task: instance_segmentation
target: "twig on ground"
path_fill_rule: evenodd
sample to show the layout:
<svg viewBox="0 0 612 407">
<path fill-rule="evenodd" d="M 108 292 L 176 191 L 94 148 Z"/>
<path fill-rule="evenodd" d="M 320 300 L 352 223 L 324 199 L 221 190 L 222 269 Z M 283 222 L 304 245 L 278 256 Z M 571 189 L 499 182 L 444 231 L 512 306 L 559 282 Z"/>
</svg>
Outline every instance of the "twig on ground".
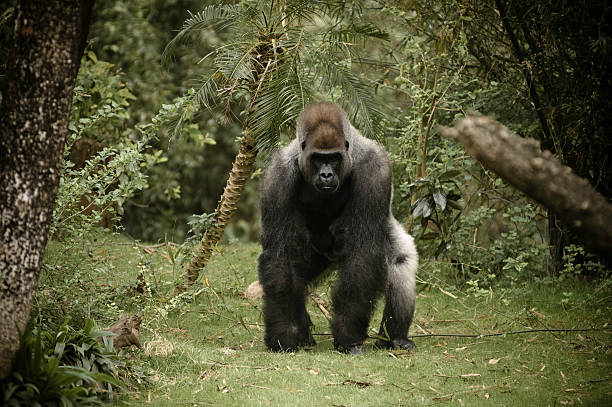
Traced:
<svg viewBox="0 0 612 407">
<path fill-rule="evenodd" d="M 540 332 L 577 332 L 600 331 L 612 331 L 612 326 L 608 327 L 596 328 L 581 328 L 573 329 L 569 328 L 549 329 L 529 329 L 494 333 L 472 334 L 458 334 L 448 333 L 438 334 L 434 333 L 422 334 L 409 335 L 408 338 L 423 337 L 462 337 L 475 338 L 499 336 L 516 334 L 520 334 Z"/>
<path fill-rule="evenodd" d="M 458 392 L 446 394 L 436 397 L 433 398 L 433 400 L 438 401 L 446 401 L 451 400 L 456 396 L 460 395 L 465 394 L 480 392 L 489 390 L 492 388 L 498 388 L 502 386 L 488 386 L 490 387 L 482 386 L 472 386 L 474 387 L 467 390 L 466 390 Z"/>
<path fill-rule="evenodd" d="M 206 364 L 213 366 L 221 367 L 238 368 L 246 368 L 258 370 L 274 370 L 275 368 L 270 366 L 266 367 L 262 366 L 237 365 L 217 361 L 210 359 L 208 360 L 210 361 L 206 361 L 200 362 Z"/>
</svg>

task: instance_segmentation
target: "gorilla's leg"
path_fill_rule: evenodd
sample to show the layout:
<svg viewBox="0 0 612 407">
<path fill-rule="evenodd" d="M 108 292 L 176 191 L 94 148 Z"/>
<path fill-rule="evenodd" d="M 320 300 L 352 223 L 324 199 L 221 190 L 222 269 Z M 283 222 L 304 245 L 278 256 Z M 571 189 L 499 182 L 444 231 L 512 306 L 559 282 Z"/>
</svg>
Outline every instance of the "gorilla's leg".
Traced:
<svg viewBox="0 0 612 407">
<path fill-rule="evenodd" d="M 386 293 L 386 302 L 380 329 L 379 336 L 387 339 L 379 339 L 376 343 L 376 347 L 399 349 L 412 349 L 416 346 L 411 340 L 407 338 L 408 331 L 414 314 L 415 304 L 415 282 L 416 260 L 416 252 L 410 254 L 397 256 L 389 267 L 388 282 Z"/>
<path fill-rule="evenodd" d="M 322 272 L 326 265 L 318 262 L 309 265 L 309 270 L 305 271 L 306 265 L 297 264 L 291 264 L 287 257 L 282 256 L 276 257 L 272 262 L 263 252 L 259 259 L 259 277 L 264 291 L 263 304 L 263 311 L 265 327 L 264 341 L 268 349 L 276 351 L 294 351 L 300 346 L 310 346 L 316 344 L 310 332 L 311 321 L 306 309 L 306 287 L 311 278 L 311 274 L 315 273 L 314 268 Z"/>
<path fill-rule="evenodd" d="M 368 326 L 376 300 L 382 290 L 384 282 L 384 277 L 380 272 L 384 266 L 379 267 L 357 262 L 352 262 L 341 267 L 339 275 L 339 280 L 333 290 L 332 295 L 334 314 L 331 326 L 334 339 L 334 345 L 338 350 L 354 354 L 364 354 L 363 342 L 366 338 Z"/>
</svg>

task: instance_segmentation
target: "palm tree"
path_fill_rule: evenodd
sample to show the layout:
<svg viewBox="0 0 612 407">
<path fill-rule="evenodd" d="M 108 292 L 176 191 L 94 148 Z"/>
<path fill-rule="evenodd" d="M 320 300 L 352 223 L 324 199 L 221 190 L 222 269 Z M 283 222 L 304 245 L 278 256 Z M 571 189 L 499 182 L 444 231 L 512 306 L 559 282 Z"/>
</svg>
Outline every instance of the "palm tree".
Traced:
<svg viewBox="0 0 612 407">
<path fill-rule="evenodd" d="M 344 108 L 365 134 L 375 135 L 378 128 L 371 123 L 381 123 L 372 116 L 380 115 L 371 91 L 351 69 L 351 64 L 358 60 L 358 47 L 370 38 L 386 39 L 387 34 L 371 23 L 358 23 L 362 14 L 358 1 L 347 8 L 344 1 L 288 0 L 283 2 L 246 1 L 235 5 L 218 5 L 208 6 L 185 21 L 181 30 L 168 45 L 164 53 L 166 59 L 178 43 L 211 28 L 227 30 L 229 40 L 202 59 L 212 61 L 210 74 L 192 94 L 192 102 L 207 110 L 222 104 L 229 116 L 233 104 L 245 99 L 243 129 L 238 153 L 233 163 L 226 186 L 217 206 L 213 225 L 205 232 L 184 272 L 184 280 L 187 285 L 192 285 L 211 256 L 213 248 L 221 238 L 227 224 L 235 210 L 245 184 L 252 174 L 258 153 L 270 151 L 278 145 L 281 133 L 290 129 L 303 107 L 318 95 L 317 89 L 330 93 L 330 89 L 342 96 Z M 185 289 L 182 283 L 178 290 Z"/>
</svg>

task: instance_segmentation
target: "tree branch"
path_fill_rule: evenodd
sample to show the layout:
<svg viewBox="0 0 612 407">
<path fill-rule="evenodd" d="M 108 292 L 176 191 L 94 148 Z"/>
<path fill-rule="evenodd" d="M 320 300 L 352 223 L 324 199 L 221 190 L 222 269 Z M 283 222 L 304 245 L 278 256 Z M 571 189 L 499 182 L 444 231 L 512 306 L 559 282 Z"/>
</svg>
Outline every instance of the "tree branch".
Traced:
<svg viewBox="0 0 612 407">
<path fill-rule="evenodd" d="M 493 119 L 475 114 L 471 114 L 466 118 L 461 120 L 453 128 L 441 127 L 440 131 L 443 136 L 459 141 L 470 154 L 509 183 L 536 201 L 550 209 L 558 218 L 565 222 L 584 244 L 608 261 L 612 261 L 612 205 L 585 180 L 575 175 L 569 167 L 564 166 L 548 151 L 542 151 L 538 142 L 521 138 Z"/>
</svg>

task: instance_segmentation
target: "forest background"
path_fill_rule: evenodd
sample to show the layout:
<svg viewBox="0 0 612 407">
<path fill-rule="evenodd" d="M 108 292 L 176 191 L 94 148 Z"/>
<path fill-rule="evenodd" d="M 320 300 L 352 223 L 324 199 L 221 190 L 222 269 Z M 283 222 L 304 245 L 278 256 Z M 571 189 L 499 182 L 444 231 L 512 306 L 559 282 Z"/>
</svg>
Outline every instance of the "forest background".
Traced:
<svg viewBox="0 0 612 407">
<path fill-rule="evenodd" d="M 486 298 L 495 289 L 520 292 L 533 284 L 555 284 L 561 281 L 589 281 L 602 295 L 610 290 L 608 265 L 584 248 L 553 215 L 512 188 L 465 153 L 460 145 L 439 135 L 438 125 L 449 126 L 472 110 L 491 116 L 522 137 L 535 139 L 608 199 L 612 193 L 607 120 L 610 110 L 610 11 L 605 2 L 551 3 L 547 1 L 522 2 L 497 0 L 484 2 L 410 1 L 321 2 L 328 14 L 304 16 L 309 25 L 322 32 L 316 51 L 331 58 L 326 72 L 340 80 L 320 83 L 321 71 L 314 56 L 301 55 L 301 81 L 323 84 L 302 100 L 329 100 L 342 104 L 366 135 L 377 139 L 388 151 L 394 167 L 394 213 L 417 240 L 424 270 L 431 270 L 474 298 Z M 237 34 L 223 25 L 196 25 L 217 2 L 183 0 L 112 1 L 96 1 L 87 46 L 76 83 L 62 177 L 51 228 L 53 268 L 72 261 L 56 257 L 89 254 L 96 241 L 115 231 L 151 251 L 163 246 L 173 268 L 170 285 L 177 283 L 195 242 L 214 221 L 214 211 L 244 132 L 249 94 L 239 90 L 230 94 L 227 102 L 211 109 L 205 95 L 220 58 L 231 64 L 231 55 L 222 52 Z M 270 150 L 267 146 L 242 194 L 238 210 L 225 230 L 223 246 L 247 247 L 259 237 L 258 187 Z M 49 261 L 43 268 L 43 285 L 49 298 L 40 297 L 33 313 L 40 330 L 58 331 L 67 315 L 50 307 L 68 281 L 53 274 Z M 105 324 L 127 311 L 107 292 L 107 303 L 92 311 L 91 305 L 66 298 L 75 327 L 91 317 Z M 0 65 L 5 68 L 12 34 L 11 0 L 2 2 Z M 278 124 L 279 136 L 274 147 L 290 141 L 295 117 L 279 112 L 269 122 Z M 252 18 L 265 26 L 267 12 L 284 3 L 244 1 L 237 5 L 262 12 Z M 195 30 L 187 41 L 177 42 L 164 60 L 163 52 L 189 18 Z M 167 306 L 172 310 L 209 285 L 205 280 Z M 134 288 L 148 279 L 146 269 L 153 263 L 143 260 Z M 571 292 L 559 301 L 570 302 Z"/>
</svg>

